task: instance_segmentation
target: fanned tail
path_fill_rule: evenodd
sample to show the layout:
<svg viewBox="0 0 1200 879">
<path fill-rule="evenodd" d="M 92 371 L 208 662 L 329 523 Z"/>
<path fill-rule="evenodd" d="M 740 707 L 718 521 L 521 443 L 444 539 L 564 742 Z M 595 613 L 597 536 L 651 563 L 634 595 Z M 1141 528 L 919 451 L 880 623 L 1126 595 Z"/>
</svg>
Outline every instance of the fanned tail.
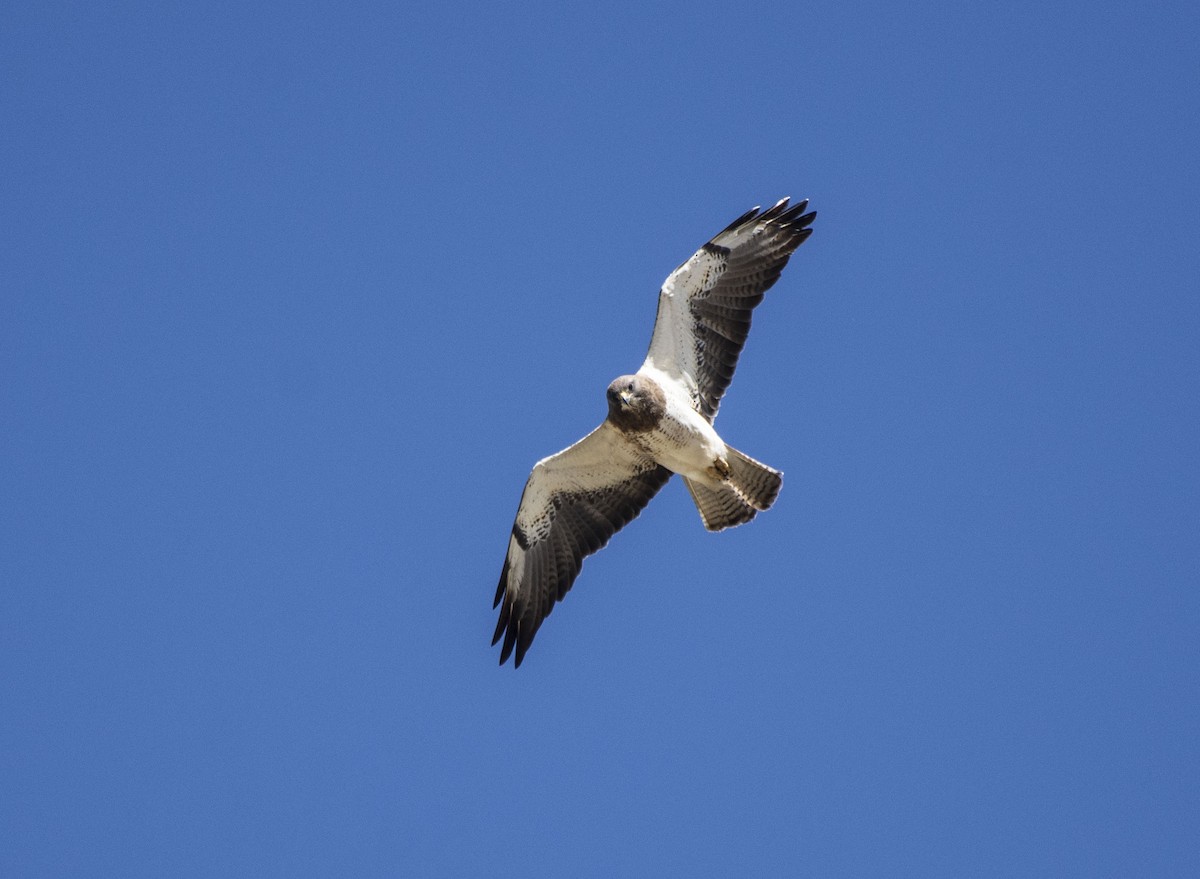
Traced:
<svg viewBox="0 0 1200 879">
<path fill-rule="evenodd" d="M 779 494 L 783 474 L 749 457 L 727 444 L 726 449 L 730 472 L 724 483 L 714 489 L 688 478 L 684 480 L 699 511 L 706 529 L 716 531 L 742 524 L 753 519 L 758 512 L 770 508 Z"/>
</svg>

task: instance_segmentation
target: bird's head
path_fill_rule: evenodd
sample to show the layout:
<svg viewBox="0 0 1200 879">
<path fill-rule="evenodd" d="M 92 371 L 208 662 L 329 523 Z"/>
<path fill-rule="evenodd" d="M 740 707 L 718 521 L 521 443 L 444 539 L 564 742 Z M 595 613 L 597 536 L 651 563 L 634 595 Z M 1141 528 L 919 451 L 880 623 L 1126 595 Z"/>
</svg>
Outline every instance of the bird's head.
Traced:
<svg viewBox="0 0 1200 879">
<path fill-rule="evenodd" d="M 626 375 L 618 378 L 609 385 L 606 393 L 609 407 L 609 417 L 618 427 L 628 430 L 646 430 L 656 425 L 665 411 L 665 397 L 660 387 L 653 381 L 645 376 L 633 375 Z"/>
<path fill-rule="evenodd" d="M 637 376 L 627 375 L 618 378 L 611 383 L 606 391 L 610 407 L 615 406 L 622 408 L 628 408 L 636 397 Z"/>
</svg>

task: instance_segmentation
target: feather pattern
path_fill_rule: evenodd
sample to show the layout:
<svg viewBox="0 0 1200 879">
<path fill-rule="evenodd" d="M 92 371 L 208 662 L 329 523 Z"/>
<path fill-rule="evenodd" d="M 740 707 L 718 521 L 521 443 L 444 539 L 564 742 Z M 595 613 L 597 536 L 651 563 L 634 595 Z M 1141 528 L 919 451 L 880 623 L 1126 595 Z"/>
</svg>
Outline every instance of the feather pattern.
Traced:
<svg viewBox="0 0 1200 879">
<path fill-rule="evenodd" d="M 660 291 L 657 317 L 645 365 L 684 383 L 692 393 L 694 407 L 711 422 L 716 415 L 723 396 L 728 387 L 749 332 L 752 310 L 761 302 L 766 291 L 778 280 L 792 253 L 809 237 L 815 212 L 806 213 L 807 199 L 790 206 L 786 197 L 764 212 L 753 208 L 715 236 L 669 276 Z"/>
<path fill-rule="evenodd" d="M 494 603 L 501 608 L 492 643 L 502 640 L 501 665 L 515 652 L 515 664 L 518 668 L 541 623 L 572 586 L 581 569 L 585 558 L 605 546 L 615 532 L 636 517 L 672 474 L 638 449 L 616 428 L 606 421 L 583 440 L 535 465 L 523 493 Z"/>
</svg>

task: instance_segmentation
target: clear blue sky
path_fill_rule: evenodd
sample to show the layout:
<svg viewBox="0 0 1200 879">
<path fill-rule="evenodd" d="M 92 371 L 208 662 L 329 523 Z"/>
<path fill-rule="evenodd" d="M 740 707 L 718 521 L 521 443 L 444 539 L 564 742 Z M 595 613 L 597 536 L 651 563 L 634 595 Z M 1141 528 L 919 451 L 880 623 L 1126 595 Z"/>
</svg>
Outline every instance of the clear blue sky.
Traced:
<svg viewBox="0 0 1200 879">
<path fill-rule="evenodd" d="M 1200 61 L 1195 3 L 621 4 L 81 4 L 7 3 L 0 24 L 0 876 L 12 877 L 579 876 L 1200 876 Z M 595 558 L 546 624 L 520 670 L 496 667 L 492 598 L 521 488 L 533 462 L 581 437 L 604 417 L 606 384 L 642 362 L 663 277 L 738 213 L 785 195 L 811 198 L 816 227 L 762 307 L 717 426 L 731 443 L 788 474 L 778 505 L 746 528 L 708 535 L 677 479 Z"/>
</svg>

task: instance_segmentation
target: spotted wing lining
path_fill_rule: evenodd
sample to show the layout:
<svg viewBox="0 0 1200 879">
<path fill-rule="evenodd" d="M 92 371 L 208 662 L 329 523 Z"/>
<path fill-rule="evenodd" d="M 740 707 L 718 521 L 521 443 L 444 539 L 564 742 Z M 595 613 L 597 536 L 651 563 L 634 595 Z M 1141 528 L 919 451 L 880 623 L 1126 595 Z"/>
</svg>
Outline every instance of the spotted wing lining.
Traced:
<svg viewBox="0 0 1200 879">
<path fill-rule="evenodd" d="M 809 237 L 815 212 L 806 213 L 807 199 L 790 206 L 787 197 L 763 212 L 756 208 L 739 217 L 669 276 L 660 293 L 658 313 L 646 363 L 690 385 L 697 410 L 712 421 L 731 380 L 750 328 L 752 310 L 763 300 L 765 292 L 778 280 L 792 253 Z"/>
<path fill-rule="evenodd" d="M 502 642 L 500 665 L 515 653 L 515 667 L 519 667 L 541 623 L 570 589 L 581 569 L 585 558 L 605 546 L 615 533 L 635 518 L 670 477 L 672 473 L 636 451 L 615 428 L 606 423 L 570 448 L 537 464 L 529 477 L 520 506 L 493 604 L 501 608 L 492 643 Z"/>
</svg>

